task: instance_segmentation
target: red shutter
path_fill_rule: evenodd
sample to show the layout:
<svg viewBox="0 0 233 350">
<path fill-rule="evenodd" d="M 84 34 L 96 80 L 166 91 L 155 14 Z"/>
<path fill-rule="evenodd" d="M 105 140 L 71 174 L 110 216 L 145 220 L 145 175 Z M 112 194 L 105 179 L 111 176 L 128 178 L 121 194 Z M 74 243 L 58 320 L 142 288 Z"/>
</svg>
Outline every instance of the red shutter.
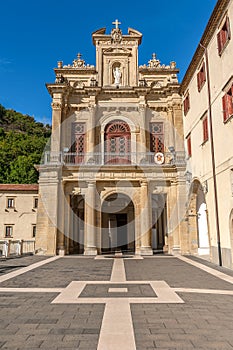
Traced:
<svg viewBox="0 0 233 350">
<path fill-rule="evenodd" d="M 221 54 L 222 48 L 221 34 L 221 30 L 220 32 L 218 32 L 217 36 L 218 50 L 219 56 Z"/>
<path fill-rule="evenodd" d="M 205 67 L 205 63 L 203 63 L 203 73 L 202 74 L 203 78 L 203 82 L 207 81 L 206 80 L 206 74 Z"/>
<path fill-rule="evenodd" d="M 192 154 L 191 147 L 191 134 L 187 139 L 187 145 L 188 155 L 190 158 Z"/>
<path fill-rule="evenodd" d="M 198 72 L 197 77 L 197 82 L 198 90 L 200 93 L 201 85 L 201 72 L 202 71 Z"/>
<path fill-rule="evenodd" d="M 232 114 L 233 116 L 233 96 L 231 94 L 231 89 L 227 95 L 227 101 L 228 115 L 228 119 Z"/>
<path fill-rule="evenodd" d="M 227 94 L 225 94 L 222 98 L 223 114 L 223 121 L 225 122 L 227 120 L 228 116 L 227 101 Z"/>
<path fill-rule="evenodd" d="M 203 142 L 207 141 L 208 139 L 208 120 L 206 116 L 203 120 Z"/>
<path fill-rule="evenodd" d="M 226 19 L 227 36 L 228 40 L 232 39 L 231 38 L 230 22 L 229 17 L 228 16 Z"/>
</svg>

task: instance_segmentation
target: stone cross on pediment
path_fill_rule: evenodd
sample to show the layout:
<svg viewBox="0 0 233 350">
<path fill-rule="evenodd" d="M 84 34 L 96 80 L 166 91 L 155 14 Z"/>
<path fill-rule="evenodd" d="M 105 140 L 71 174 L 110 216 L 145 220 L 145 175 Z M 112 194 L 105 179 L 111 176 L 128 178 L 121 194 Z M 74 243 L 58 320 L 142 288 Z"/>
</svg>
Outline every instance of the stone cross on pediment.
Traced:
<svg viewBox="0 0 233 350">
<path fill-rule="evenodd" d="M 118 29 L 120 24 L 122 23 L 117 20 L 119 19 L 116 19 L 115 22 L 112 22 L 113 25 L 115 25 L 115 28 Z"/>
</svg>

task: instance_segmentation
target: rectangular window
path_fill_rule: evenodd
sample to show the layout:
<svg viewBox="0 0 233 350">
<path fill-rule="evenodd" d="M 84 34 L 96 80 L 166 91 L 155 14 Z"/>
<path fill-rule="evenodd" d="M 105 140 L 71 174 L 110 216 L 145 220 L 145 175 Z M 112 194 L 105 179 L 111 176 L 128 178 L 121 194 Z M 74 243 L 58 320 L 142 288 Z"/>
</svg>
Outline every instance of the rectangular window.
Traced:
<svg viewBox="0 0 233 350">
<path fill-rule="evenodd" d="M 72 153 L 75 153 L 74 160 L 75 163 L 82 163 L 82 162 L 84 159 L 84 157 L 86 145 L 85 146 L 86 140 L 86 127 L 85 123 L 72 123 L 72 145 L 71 149 Z"/>
<path fill-rule="evenodd" d="M 7 208 L 14 208 L 15 206 L 15 202 L 14 198 L 7 198 Z"/>
<path fill-rule="evenodd" d="M 151 123 L 150 124 L 150 151 L 154 153 L 158 153 L 159 152 L 164 153 L 164 126 L 162 122 L 155 122 Z"/>
<path fill-rule="evenodd" d="M 205 143 L 208 139 L 208 120 L 207 115 L 202 119 L 203 127 L 203 143 Z"/>
<path fill-rule="evenodd" d="M 32 228 L 32 237 L 35 238 L 36 236 L 36 225 L 33 225 Z"/>
<path fill-rule="evenodd" d="M 218 52 L 220 56 L 221 55 L 227 43 L 230 39 L 231 38 L 230 25 L 229 17 L 226 17 L 226 19 L 223 25 L 217 35 L 218 48 Z"/>
<path fill-rule="evenodd" d="M 226 122 L 233 114 L 233 84 L 231 87 L 225 94 L 222 98 L 223 116 L 223 121 Z"/>
<path fill-rule="evenodd" d="M 191 135 L 190 133 L 187 137 L 187 147 L 188 157 L 191 157 L 192 155 L 191 140 Z"/>
<path fill-rule="evenodd" d="M 10 226 L 5 226 L 5 235 L 6 239 L 8 237 L 13 237 L 13 226 L 12 226 L 8 225 Z"/>
<path fill-rule="evenodd" d="M 189 94 L 188 92 L 185 98 L 184 97 L 183 106 L 184 114 L 186 115 L 188 112 L 190 108 L 190 99 Z"/>
<path fill-rule="evenodd" d="M 205 83 L 206 79 L 205 65 L 204 61 L 198 73 L 197 74 L 197 82 L 198 90 L 200 93 L 200 91 Z"/>
<path fill-rule="evenodd" d="M 34 208 L 38 208 L 38 198 L 35 197 L 34 200 Z"/>
</svg>

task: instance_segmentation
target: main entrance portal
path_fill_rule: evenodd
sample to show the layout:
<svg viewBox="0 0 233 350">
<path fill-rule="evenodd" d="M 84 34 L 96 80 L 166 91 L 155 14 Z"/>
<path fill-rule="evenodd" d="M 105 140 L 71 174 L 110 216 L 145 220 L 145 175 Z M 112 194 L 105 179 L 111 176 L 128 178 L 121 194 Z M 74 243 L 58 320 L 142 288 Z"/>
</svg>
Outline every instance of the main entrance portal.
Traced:
<svg viewBox="0 0 233 350">
<path fill-rule="evenodd" d="M 116 250 L 120 250 L 123 252 L 135 252 L 135 225 L 134 206 L 130 198 L 126 195 L 120 193 L 116 193 L 107 197 L 104 201 L 102 207 L 101 218 L 102 224 L 101 251 L 105 253 L 110 252 L 115 252 Z"/>
</svg>

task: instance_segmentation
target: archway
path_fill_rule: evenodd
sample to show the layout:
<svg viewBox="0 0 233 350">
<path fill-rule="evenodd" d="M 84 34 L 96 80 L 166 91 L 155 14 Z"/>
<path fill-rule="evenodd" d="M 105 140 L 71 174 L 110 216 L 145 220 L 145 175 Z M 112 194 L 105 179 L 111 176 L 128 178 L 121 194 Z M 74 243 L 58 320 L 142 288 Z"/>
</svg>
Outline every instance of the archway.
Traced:
<svg viewBox="0 0 233 350">
<path fill-rule="evenodd" d="M 210 246 L 209 241 L 208 225 L 207 208 L 205 199 L 205 195 L 201 184 L 196 178 L 191 185 L 190 193 L 189 212 L 189 231 L 190 253 L 202 255 L 209 255 Z"/>
<path fill-rule="evenodd" d="M 105 163 L 112 164 L 126 164 L 131 162 L 130 151 L 131 153 L 131 136 L 130 129 L 129 125 L 125 122 L 120 120 L 115 120 L 106 125 L 104 141 L 105 145 Z"/>
<path fill-rule="evenodd" d="M 127 195 L 120 193 L 115 193 L 108 196 L 104 201 L 102 205 L 101 218 L 102 235 L 101 236 L 101 251 L 105 253 L 108 252 L 113 252 L 117 250 L 121 250 L 123 252 L 135 252 L 135 223 L 134 206 L 132 201 Z"/>
</svg>

